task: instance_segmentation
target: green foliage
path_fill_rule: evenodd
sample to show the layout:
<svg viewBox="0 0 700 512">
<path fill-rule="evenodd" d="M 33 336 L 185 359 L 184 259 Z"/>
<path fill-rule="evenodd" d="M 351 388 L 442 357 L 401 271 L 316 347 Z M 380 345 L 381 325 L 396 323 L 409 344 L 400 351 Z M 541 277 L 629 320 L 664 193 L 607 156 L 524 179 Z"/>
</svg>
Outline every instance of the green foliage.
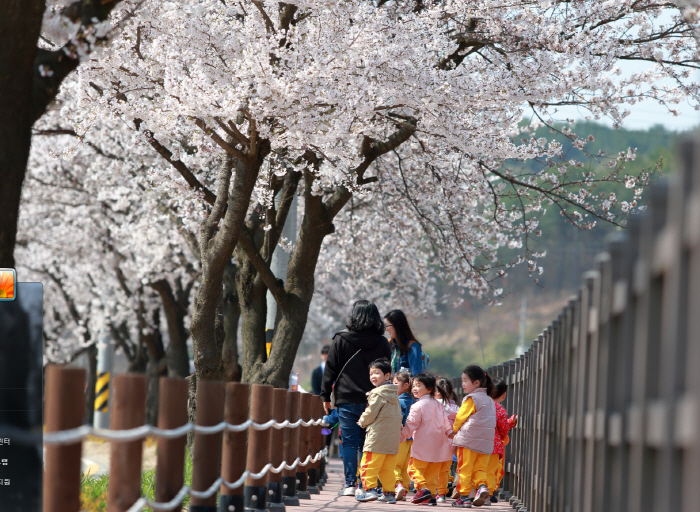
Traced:
<svg viewBox="0 0 700 512">
<path fill-rule="evenodd" d="M 93 476 L 83 474 L 81 477 L 81 510 L 87 512 L 106 512 L 107 502 L 109 482 L 109 474 Z M 155 469 L 143 470 L 141 477 L 141 494 L 150 500 L 154 500 L 155 486 L 155 476 L 156 470 Z M 188 449 L 185 460 L 185 485 L 191 486 L 192 476 L 192 460 Z M 182 502 L 185 507 L 189 505 L 190 497 L 188 494 Z M 148 507 L 143 510 L 149 511 L 153 510 Z"/>
</svg>

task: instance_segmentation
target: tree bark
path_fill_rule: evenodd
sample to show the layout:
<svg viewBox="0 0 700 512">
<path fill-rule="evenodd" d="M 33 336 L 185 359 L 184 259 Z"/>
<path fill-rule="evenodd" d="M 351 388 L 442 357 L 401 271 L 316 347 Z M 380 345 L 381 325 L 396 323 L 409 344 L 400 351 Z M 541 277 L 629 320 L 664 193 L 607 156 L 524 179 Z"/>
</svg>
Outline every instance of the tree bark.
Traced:
<svg viewBox="0 0 700 512">
<path fill-rule="evenodd" d="M 167 363 L 167 370 L 168 376 L 176 378 L 186 378 L 189 374 L 189 359 L 186 342 L 188 336 L 184 322 L 184 318 L 187 312 L 187 308 L 182 305 L 181 301 L 176 300 L 169 282 L 163 279 L 150 284 L 150 286 L 158 292 L 162 301 L 166 319 L 170 341 L 165 355 Z"/>
<path fill-rule="evenodd" d="M 6 0 L 2 5 L 2 15 L 0 19 L 0 120 L 0 175 L 3 181 L 0 195 L 0 267 L 14 267 L 14 251 L 21 194 L 31 143 L 31 126 L 45 111 L 47 106 L 55 97 L 62 81 L 79 63 L 73 42 L 55 51 L 37 50 L 37 44 L 40 34 L 46 0 Z M 70 19 L 82 22 L 84 27 L 91 25 L 95 19 L 104 21 L 120 0 L 83 0 L 68 7 Z M 78 35 L 79 39 L 92 37 L 83 29 Z M 45 72 L 40 72 L 40 66 L 46 66 Z"/>
<path fill-rule="evenodd" d="M 32 95 L 34 76 L 34 63 L 45 4 L 45 0 L 9 0 L 3 3 L 3 12 L 0 18 L 0 120 L 0 175 L 3 181 L 0 192 L 0 267 L 14 267 L 14 250 L 21 193 L 31 142 L 31 128 L 34 121 L 31 114 Z"/>
<path fill-rule="evenodd" d="M 237 340 L 238 342 L 237 334 L 241 310 L 239 302 L 236 281 L 238 270 L 237 266 L 230 261 L 226 266 L 224 274 L 224 303 L 223 307 L 225 336 L 222 352 L 222 359 L 224 378 L 225 381 L 240 381 L 242 374 L 241 366 L 239 363 L 239 358 Z"/>
<path fill-rule="evenodd" d="M 255 153 L 244 161 L 237 159 L 229 154 L 219 174 L 216 201 L 208 218 L 203 223 L 200 240 L 202 271 L 201 283 L 195 298 L 190 331 L 193 340 L 195 369 L 199 379 L 219 380 L 223 377 L 221 346 L 217 340 L 217 312 L 223 287 L 223 276 L 226 265 L 230 258 L 237 243 L 243 225 L 260 167 L 270 150 L 269 141 L 259 141 L 255 146 Z M 229 184 L 234 165 L 236 169 L 233 190 L 229 195 Z M 218 229 L 219 220 L 223 213 L 223 225 Z"/>
</svg>

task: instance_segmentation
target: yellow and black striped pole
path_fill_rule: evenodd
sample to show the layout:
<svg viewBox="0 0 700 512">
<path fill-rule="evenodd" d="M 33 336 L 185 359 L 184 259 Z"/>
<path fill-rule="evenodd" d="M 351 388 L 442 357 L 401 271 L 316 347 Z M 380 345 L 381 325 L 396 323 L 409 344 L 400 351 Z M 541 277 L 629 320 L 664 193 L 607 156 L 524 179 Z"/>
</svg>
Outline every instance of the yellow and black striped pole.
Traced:
<svg viewBox="0 0 700 512">
<path fill-rule="evenodd" d="M 97 347 L 97 361 L 93 425 L 97 428 L 101 428 L 105 429 L 109 428 L 110 418 L 110 385 L 112 376 L 113 354 L 113 346 L 111 337 L 107 331 L 101 331 Z"/>
<path fill-rule="evenodd" d="M 96 388 L 94 408 L 95 411 L 104 413 L 108 411 L 109 392 L 109 386 L 111 374 L 110 372 L 98 373 L 96 384 Z"/>
</svg>

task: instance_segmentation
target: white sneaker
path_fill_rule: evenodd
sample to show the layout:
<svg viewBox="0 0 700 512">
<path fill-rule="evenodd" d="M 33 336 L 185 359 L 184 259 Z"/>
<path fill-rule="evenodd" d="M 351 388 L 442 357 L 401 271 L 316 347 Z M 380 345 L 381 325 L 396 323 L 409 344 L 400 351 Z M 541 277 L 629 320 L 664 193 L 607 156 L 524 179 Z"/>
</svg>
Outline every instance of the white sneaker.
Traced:
<svg viewBox="0 0 700 512">
<path fill-rule="evenodd" d="M 357 488 L 354 492 L 354 496 L 357 498 L 365 496 L 363 495 L 365 494 L 363 489 L 359 488 Z"/>
<path fill-rule="evenodd" d="M 397 484 L 395 488 L 396 498 L 397 501 L 405 501 L 406 491 L 402 484 Z"/>
<path fill-rule="evenodd" d="M 337 494 L 340 496 L 355 496 L 356 492 L 356 488 L 354 487 L 346 487 Z"/>
<path fill-rule="evenodd" d="M 445 503 L 446 501 L 446 495 L 442 494 L 438 494 L 436 497 L 436 502 L 439 503 Z"/>
</svg>

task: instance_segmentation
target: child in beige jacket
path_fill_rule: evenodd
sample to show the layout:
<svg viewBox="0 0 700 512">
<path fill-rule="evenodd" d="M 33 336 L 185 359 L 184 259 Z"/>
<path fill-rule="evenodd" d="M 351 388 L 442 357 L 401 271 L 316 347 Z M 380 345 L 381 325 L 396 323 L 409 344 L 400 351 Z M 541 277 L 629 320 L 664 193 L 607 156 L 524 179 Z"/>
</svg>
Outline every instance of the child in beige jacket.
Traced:
<svg viewBox="0 0 700 512">
<path fill-rule="evenodd" d="M 402 417 L 397 385 L 392 384 L 391 365 L 387 359 L 377 359 L 369 365 L 370 379 L 375 388 L 368 393 L 368 405 L 359 420 L 357 425 L 367 429 L 360 472 L 365 492 L 356 499 L 361 502 L 378 500 L 387 503 L 396 503 L 395 489 L 396 480 L 394 469 L 396 465 L 400 442 L 402 425 Z M 377 483 L 379 477 L 385 491 L 380 498 Z"/>
</svg>

